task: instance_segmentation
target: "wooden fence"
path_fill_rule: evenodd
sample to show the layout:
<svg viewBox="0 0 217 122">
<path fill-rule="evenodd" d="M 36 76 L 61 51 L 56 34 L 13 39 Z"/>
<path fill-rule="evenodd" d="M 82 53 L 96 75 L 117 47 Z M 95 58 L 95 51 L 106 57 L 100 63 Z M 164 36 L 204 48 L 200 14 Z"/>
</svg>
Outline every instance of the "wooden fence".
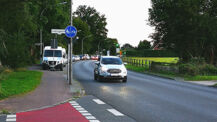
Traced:
<svg viewBox="0 0 217 122">
<path fill-rule="evenodd" d="M 126 58 L 128 57 L 124 57 L 121 59 L 125 62 L 126 62 L 131 65 L 140 67 L 144 67 L 146 69 L 150 69 L 151 65 L 151 61 L 149 60 L 138 59 Z"/>
</svg>

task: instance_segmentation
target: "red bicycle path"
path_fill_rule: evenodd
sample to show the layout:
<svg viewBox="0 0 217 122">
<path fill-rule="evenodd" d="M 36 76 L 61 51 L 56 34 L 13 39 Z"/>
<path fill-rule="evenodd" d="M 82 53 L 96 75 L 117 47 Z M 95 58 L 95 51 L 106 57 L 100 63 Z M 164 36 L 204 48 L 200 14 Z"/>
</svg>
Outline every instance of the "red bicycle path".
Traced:
<svg viewBox="0 0 217 122">
<path fill-rule="evenodd" d="M 39 110 L 36 110 L 25 112 L 16 113 L 16 122 L 86 122 L 90 121 L 88 120 L 69 103 L 65 103 L 56 106 L 43 109 Z"/>
</svg>

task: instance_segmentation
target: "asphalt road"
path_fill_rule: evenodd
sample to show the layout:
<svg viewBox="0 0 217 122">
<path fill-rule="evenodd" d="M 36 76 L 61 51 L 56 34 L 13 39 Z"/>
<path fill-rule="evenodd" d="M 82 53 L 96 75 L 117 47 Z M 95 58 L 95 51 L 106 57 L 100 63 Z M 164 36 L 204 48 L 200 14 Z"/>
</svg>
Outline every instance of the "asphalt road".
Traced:
<svg viewBox="0 0 217 122">
<path fill-rule="evenodd" d="M 139 122 L 177 122 L 217 122 L 217 89 L 209 87 L 202 86 L 189 83 L 177 81 L 166 79 L 128 71 L 128 83 L 122 83 L 117 81 L 105 82 L 100 82 L 94 81 L 93 77 L 93 73 L 94 65 L 93 61 L 82 61 L 74 64 L 73 68 L 74 70 L 74 77 L 82 84 L 85 89 L 87 95 L 92 95 L 102 100 L 117 110 Z"/>
</svg>

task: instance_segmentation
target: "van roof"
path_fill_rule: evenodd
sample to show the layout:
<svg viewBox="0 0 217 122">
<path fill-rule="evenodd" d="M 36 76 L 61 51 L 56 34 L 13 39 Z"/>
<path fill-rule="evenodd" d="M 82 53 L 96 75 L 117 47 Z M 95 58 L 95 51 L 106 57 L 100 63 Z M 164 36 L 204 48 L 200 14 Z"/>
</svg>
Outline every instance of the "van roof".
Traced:
<svg viewBox="0 0 217 122">
<path fill-rule="evenodd" d="M 65 49 L 59 46 L 56 48 L 51 48 L 51 46 L 45 46 L 45 48 L 43 49 L 47 50 L 51 50 L 49 49 L 56 50 L 62 50 Z"/>
</svg>

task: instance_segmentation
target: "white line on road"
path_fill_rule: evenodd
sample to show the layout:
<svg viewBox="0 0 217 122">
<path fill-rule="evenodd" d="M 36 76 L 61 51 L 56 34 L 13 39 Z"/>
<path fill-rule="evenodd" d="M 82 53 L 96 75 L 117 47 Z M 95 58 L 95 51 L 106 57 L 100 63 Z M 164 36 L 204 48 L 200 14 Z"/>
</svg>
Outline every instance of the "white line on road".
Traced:
<svg viewBox="0 0 217 122">
<path fill-rule="evenodd" d="M 76 108 L 81 108 L 81 106 L 77 105 L 72 107 Z"/>
<path fill-rule="evenodd" d="M 15 119 L 6 119 L 6 122 L 15 122 L 17 120 Z"/>
<path fill-rule="evenodd" d="M 7 115 L 6 122 L 16 122 L 16 115 Z"/>
<path fill-rule="evenodd" d="M 101 122 L 98 120 L 89 120 L 89 122 Z"/>
<path fill-rule="evenodd" d="M 86 110 L 76 102 L 75 101 L 71 101 L 69 102 L 72 106 L 73 107 L 82 114 L 85 118 L 89 120 L 89 122 L 101 122 L 98 120 L 93 116 Z"/>
<path fill-rule="evenodd" d="M 107 109 L 107 110 L 116 116 L 124 116 L 124 114 L 120 113 L 120 112 L 114 109 Z"/>
<path fill-rule="evenodd" d="M 91 116 L 91 114 L 89 113 L 80 113 L 84 116 Z"/>
<path fill-rule="evenodd" d="M 82 110 L 78 112 L 82 113 L 87 113 L 89 111 L 84 110 Z"/>
<path fill-rule="evenodd" d="M 93 116 L 84 116 L 87 118 L 85 119 L 92 120 L 95 119 L 93 120 L 97 119 Z"/>
<path fill-rule="evenodd" d="M 98 99 L 94 99 L 92 100 L 98 104 L 106 104 L 104 102 Z"/>
<path fill-rule="evenodd" d="M 76 110 L 79 110 L 77 111 L 82 110 L 86 110 L 83 108 L 76 108 Z"/>
<path fill-rule="evenodd" d="M 7 118 L 16 118 L 16 115 L 7 115 Z"/>
<path fill-rule="evenodd" d="M 73 101 L 68 102 L 71 104 L 75 104 L 73 103 L 77 104 L 77 102 Z"/>
<path fill-rule="evenodd" d="M 70 105 L 74 106 L 78 106 L 80 104 L 74 104 L 76 103 Z"/>
</svg>

